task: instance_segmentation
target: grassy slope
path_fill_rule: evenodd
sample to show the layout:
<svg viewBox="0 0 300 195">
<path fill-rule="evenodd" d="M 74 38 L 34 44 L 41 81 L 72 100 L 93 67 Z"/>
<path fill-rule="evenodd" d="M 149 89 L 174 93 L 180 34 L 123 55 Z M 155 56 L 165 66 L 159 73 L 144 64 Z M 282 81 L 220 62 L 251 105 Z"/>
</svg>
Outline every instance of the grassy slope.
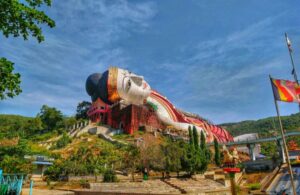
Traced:
<svg viewBox="0 0 300 195">
<path fill-rule="evenodd" d="M 11 127 L 13 125 L 23 124 L 27 122 L 29 120 L 34 118 L 30 117 L 27 117 L 19 115 L 12 115 L 0 114 L 0 131 L 8 130 L 10 126 Z"/>
<path fill-rule="evenodd" d="M 277 117 L 269 117 L 264 119 L 243 121 L 235 123 L 229 123 L 221 124 L 221 126 L 225 128 L 234 136 L 235 136 L 247 133 L 259 133 L 260 136 L 268 136 L 272 135 L 272 133 L 279 129 L 279 126 Z M 287 116 L 283 116 L 282 119 L 283 126 L 285 130 L 290 131 L 299 131 L 300 129 L 300 113 L 296 113 L 298 114 L 294 114 Z"/>
</svg>

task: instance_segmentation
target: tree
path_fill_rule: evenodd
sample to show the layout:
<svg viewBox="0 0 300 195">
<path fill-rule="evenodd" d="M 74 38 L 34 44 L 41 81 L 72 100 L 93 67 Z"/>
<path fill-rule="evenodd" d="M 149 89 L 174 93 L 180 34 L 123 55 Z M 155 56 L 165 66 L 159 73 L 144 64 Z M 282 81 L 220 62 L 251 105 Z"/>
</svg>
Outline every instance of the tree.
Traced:
<svg viewBox="0 0 300 195">
<path fill-rule="evenodd" d="M 215 164 L 218 166 L 222 165 L 221 164 L 220 157 L 220 153 L 219 144 L 216 138 L 214 140 L 214 144 L 215 156 L 214 161 L 215 159 Z"/>
<path fill-rule="evenodd" d="M 11 98 L 17 95 L 22 92 L 20 85 L 21 80 L 20 79 L 20 74 L 18 73 L 13 73 L 14 67 L 13 68 L 13 63 L 9 61 L 4 58 L 0 58 L 0 99 L 2 100 L 7 98 Z"/>
<path fill-rule="evenodd" d="M 189 137 L 189 141 L 190 145 L 191 145 L 195 146 L 194 145 L 193 133 L 191 127 L 191 126 L 188 127 Z"/>
<path fill-rule="evenodd" d="M 179 171 L 180 171 L 182 167 L 181 162 L 181 158 L 184 154 L 183 148 L 180 146 L 178 142 L 171 142 L 173 143 L 168 142 L 166 145 L 162 146 L 166 161 L 165 164 L 165 170 L 168 172 L 177 172 L 177 175 L 179 175 Z"/>
<path fill-rule="evenodd" d="M 194 146 L 196 150 L 199 150 L 199 136 L 197 130 L 195 126 L 193 126 L 193 140 Z"/>
<path fill-rule="evenodd" d="M 27 141 L 23 139 L 20 139 L 17 145 L 4 146 L 0 147 L 0 166 L 6 174 L 7 173 L 29 173 L 31 172 L 33 167 L 31 163 L 24 159 L 24 155 L 31 154 L 31 152 Z"/>
<path fill-rule="evenodd" d="M 41 131 L 43 127 L 42 126 L 43 124 L 40 118 L 41 117 L 35 117 L 35 118 L 28 120 L 26 124 L 25 125 L 24 129 L 26 130 L 27 135 L 32 136 L 30 135 L 34 135 Z"/>
<path fill-rule="evenodd" d="M 201 144 L 200 142 L 201 154 L 202 157 L 201 162 L 202 160 L 201 166 L 199 171 L 202 173 L 206 171 L 207 169 L 208 164 L 210 160 L 211 154 L 210 156 L 210 151 L 207 149 L 206 144 L 206 139 L 203 131 L 201 131 L 201 137 L 200 135 Z"/>
<path fill-rule="evenodd" d="M 136 146 L 132 145 L 128 145 L 125 151 L 123 160 L 124 160 L 125 167 L 130 174 L 131 172 L 132 177 L 132 181 L 134 181 L 135 180 L 134 175 L 140 165 L 140 152 L 138 148 Z"/>
<path fill-rule="evenodd" d="M 206 147 L 206 139 L 203 131 L 201 131 L 200 138 L 200 147 L 203 151 Z"/>
<path fill-rule="evenodd" d="M 11 35 L 15 37 L 22 36 L 24 40 L 27 40 L 29 35 L 36 38 L 40 44 L 40 42 L 44 41 L 44 36 L 43 36 L 41 27 L 38 25 L 45 24 L 51 28 L 55 27 L 55 22 L 50 18 L 42 11 L 38 9 L 45 5 L 47 6 L 51 6 L 51 0 L 2 0 L 0 3 L 0 29 L 5 37 L 9 37 Z M 14 64 L 5 58 L 1 58 L 0 61 L 0 99 L 11 98 L 17 95 L 22 92 L 20 88 L 20 82 L 21 82 L 19 73 L 12 74 Z"/>
<path fill-rule="evenodd" d="M 77 122 L 75 118 L 76 117 L 71 116 L 73 117 L 64 117 L 63 122 L 64 126 L 67 128 L 71 127 L 72 126 L 77 123 Z"/>
<path fill-rule="evenodd" d="M 48 130 L 53 130 L 60 127 L 60 124 L 61 126 L 63 121 L 63 117 L 62 112 L 53 107 L 48 107 L 47 105 L 43 105 L 41 109 L 39 115 L 38 113 L 38 117 L 40 117 L 42 122 L 43 122 L 43 126 Z"/>
<path fill-rule="evenodd" d="M 77 121 L 79 119 L 88 119 L 87 111 L 88 111 L 91 105 L 91 103 L 86 101 L 81 101 L 83 102 L 78 103 L 76 111 L 76 117 Z"/>
</svg>

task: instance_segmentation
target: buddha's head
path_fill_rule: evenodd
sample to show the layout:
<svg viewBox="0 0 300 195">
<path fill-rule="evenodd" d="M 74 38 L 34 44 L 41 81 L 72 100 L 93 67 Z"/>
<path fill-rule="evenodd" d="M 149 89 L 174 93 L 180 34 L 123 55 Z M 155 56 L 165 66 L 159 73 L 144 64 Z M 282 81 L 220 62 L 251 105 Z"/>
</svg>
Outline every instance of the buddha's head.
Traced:
<svg viewBox="0 0 300 195">
<path fill-rule="evenodd" d="M 106 71 L 103 74 L 95 73 L 89 76 L 86 82 L 86 88 L 87 92 L 91 97 L 94 102 L 98 97 L 103 101 L 108 104 L 112 104 L 116 102 L 121 100 L 125 100 L 126 102 L 138 105 L 143 104 L 144 100 L 150 95 L 151 89 L 149 85 L 142 76 L 139 76 L 126 70 L 115 67 L 111 67 Z"/>
</svg>

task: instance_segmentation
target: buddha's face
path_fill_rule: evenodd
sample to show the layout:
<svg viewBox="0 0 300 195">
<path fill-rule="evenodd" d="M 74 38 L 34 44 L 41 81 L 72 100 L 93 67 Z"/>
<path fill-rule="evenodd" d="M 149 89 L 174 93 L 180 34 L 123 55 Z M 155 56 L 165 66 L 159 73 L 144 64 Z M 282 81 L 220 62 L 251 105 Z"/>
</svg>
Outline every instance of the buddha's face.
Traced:
<svg viewBox="0 0 300 195">
<path fill-rule="evenodd" d="M 114 67 L 113 67 L 109 69 L 108 84 L 108 88 L 109 98 L 111 102 L 114 102 L 121 99 L 125 100 L 126 102 L 138 105 L 143 104 L 144 100 L 148 97 L 151 91 L 149 84 L 145 81 L 143 77 L 130 72 L 126 70 Z"/>
<path fill-rule="evenodd" d="M 94 73 L 88 77 L 86 83 L 86 88 L 87 92 L 91 97 L 94 102 L 98 97 L 105 103 L 110 105 L 121 100 L 123 100 L 129 103 L 138 105 L 143 104 L 145 99 L 150 95 L 151 89 L 149 85 L 142 76 L 139 76 L 126 70 L 115 67 L 110 67 L 109 69 L 101 74 L 99 73 Z"/>
</svg>

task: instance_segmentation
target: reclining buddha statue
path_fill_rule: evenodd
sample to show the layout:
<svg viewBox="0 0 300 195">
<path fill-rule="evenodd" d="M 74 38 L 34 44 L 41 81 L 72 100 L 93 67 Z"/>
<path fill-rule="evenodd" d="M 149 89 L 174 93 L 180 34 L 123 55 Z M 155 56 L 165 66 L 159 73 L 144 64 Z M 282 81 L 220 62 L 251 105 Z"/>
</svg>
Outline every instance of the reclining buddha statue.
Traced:
<svg viewBox="0 0 300 195">
<path fill-rule="evenodd" d="M 188 131 L 189 126 L 195 126 L 198 132 L 203 131 L 206 137 L 207 142 L 212 142 L 214 138 L 221 142 L 233 141 L 233 137 L 224 129 L 218 126 L 212 124 L 197 115 L 185 112 L 178 109 L 165 97 L 158 92 L 152 89 L 142 76 L 137 75 L 127 70 L 115 67 L 110 67 L 109 69 L 101 74 L 99 73 L 95 73 L 89 76 L 86 83 L 86 88 L 87 92 L 91 97 L 94 102 L 98 97 L 105 103 L 109 105 L 122 101 L 128 104 L 141 105 L 148 103 L 150 103 L 156 107 L 155 111 L 158 119 L 167 126 L 171 126 L 177 130 L 189 132 Z"/>
</svg>

